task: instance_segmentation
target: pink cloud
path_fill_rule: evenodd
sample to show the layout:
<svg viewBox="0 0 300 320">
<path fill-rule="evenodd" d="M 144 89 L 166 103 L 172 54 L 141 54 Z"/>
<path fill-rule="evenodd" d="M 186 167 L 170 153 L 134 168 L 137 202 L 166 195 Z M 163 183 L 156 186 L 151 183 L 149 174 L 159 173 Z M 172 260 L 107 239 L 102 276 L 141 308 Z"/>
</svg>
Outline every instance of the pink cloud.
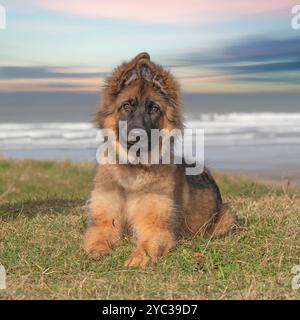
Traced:
<svg viewBox="0 0 300 320">
<path fill-rule="evenodd" d="M 210 21 L 223 20 L 227 18 L 232 18 L 249 14 L 253 14 L 284 9 L 289 9 L 295 4 L 295 0 L 262 0 L 258 1 L 244 0 L 176 0 L 153 0 L 149 1 L 133 0 L 43 0 L 29 0 L 40 6 L 53 10 L 70 13 L 82 16 L 104 18 L 121 19 L 151 23 L 200 23 Z"/>
</svg>

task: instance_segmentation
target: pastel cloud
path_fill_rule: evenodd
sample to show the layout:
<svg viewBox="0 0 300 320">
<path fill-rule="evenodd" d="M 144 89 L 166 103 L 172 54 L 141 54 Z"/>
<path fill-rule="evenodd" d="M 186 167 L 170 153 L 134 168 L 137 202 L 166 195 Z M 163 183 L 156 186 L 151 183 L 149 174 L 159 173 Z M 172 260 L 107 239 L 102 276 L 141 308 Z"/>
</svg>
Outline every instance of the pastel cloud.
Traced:
<svg viewBox="0 0 300 320">
<path fill-rule="evenodd" d="M 30 3 L 52 10 L 88 17 L 118 19 L 150 23 L 201 23 L 209 21 L 218 21 L 247 15 L 286 9 L 289 11 L 291 7 L 295 4 L 295 0 L 262 0 L 258 1 L 244 0 L 233 0 L 229 1 L 223 0 L 188 0 L 184 1 L 180 0 L 154 0 L 150 1 L 132 0 L 76 0 L 29 0 Z"/>
<path fill-rule="evenodd" d="M 0 66 L 0 79 L 46 79 L 61 78 L 76 79 L 76 78 L 80 79 L 95 78 L 106 77 L 108 74 L 104 72 L 77 72 L 79 71 L 74 72 L 73 70 L 66 68 L 59 68 L 39 66 Z"/>
<path fill-rule="evenodd" d="M 300 37 L 280 39 L 272 38 L 253 38 L 244 38 L 240 41 L 236 41 L 232 44 L 228 43 L 225 47 L 215 48 L 207 53 L 200 49 L 177 56 L 173 61 L 174 65 L 191 68 L 202 72 L 207 69 L 223 75 L 227 75 L 232 80 L 237 80 L 257 82 L 281 82 L 292 86 L 297 78 L 297 84 L 300 80 L 299 72 L 300 68 Z M 169 57 L 167 61 L 172 61 Z"/>
<path fill-rule="evenodd" d="M 104 72 L 96 72 L 80 68 L 78 69 L 57 67 L 37 66 L 0 66 L 0 92 L 80 92 L 98 92 L 103 80 L 109 73 Z"/>
</svg>

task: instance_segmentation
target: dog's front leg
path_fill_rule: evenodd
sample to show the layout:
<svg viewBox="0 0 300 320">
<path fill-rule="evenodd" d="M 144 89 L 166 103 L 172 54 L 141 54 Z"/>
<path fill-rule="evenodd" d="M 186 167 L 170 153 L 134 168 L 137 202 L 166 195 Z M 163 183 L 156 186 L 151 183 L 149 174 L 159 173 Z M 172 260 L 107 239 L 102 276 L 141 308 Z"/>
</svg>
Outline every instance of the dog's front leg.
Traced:
<svg viewBox="0 0 300 320">
<path fill-rule="evenodd" d="M 99 257 L 110 253 L 113 245 L 122 235 L 123 221 L 122 212 L 121 214 L 123 200 L 121 194 L 118 190 L 108 191 L 95 189 L 92 194 L 90 201 L 90 223 L 86 231 L 84 242 L 85 251 L 93 257 Z"/>
<path fill-rule="evenodd" d="M 151 194 L 141 195 L 135 196 L 128 200 L 127 211 L 127 219 L 132 229 L 137 242 L 137 247 L 125 263 L 125 267 L 134 266 L 140 266 L 144 267 L 149 264 L 157 261 L 158 257 L 165 254 L 175 245 L 174 222 L 175 221 L 173 204 L 171 198 L 165 195 Z"/>
</svg>

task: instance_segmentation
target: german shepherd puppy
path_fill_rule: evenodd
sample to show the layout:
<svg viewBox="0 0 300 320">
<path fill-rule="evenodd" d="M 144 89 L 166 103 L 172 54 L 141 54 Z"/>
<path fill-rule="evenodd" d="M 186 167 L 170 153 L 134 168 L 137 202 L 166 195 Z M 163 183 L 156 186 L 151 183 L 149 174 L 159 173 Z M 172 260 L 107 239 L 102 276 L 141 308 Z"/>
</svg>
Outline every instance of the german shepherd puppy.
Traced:
<svg viewBox="0 0 300 320">
<path fill-rule="evenodd" d="M 98 165 L 94 186 L 89 204 L 90 214 L 89 224 L 85 236 L 85 251 L 93 257 L 100 257 L 110 253 L 114 244 L 119 240 L 124 232 L 128 230 L 136 242 L 136 248 L 126 261 L 125 266 L 144 266 L 156 262 L 159 257 L 166 254 L 176 243 L 179 238 L 205 234 L 211 236 L 222 235 L 229 231 L 234 221 L 227 205 L 223 204 L 218 187 L 209 171 L 205 168 L 201 174 L 192 176 L 185 175 L 185 164 L 180 165 L 172 164 L 167 165 L 119 164 L 106 164 Z M 96 120 L 100 128 L 111 129 L 119 136 L 119 120 L 126 121 L 129 130 L 142 129 L 148 133 L 153 129 L 166 129 L 183 128 L 182 109 L 178 84 L 171 74 L 151 61 L 148 53 L 141 53 L 128 63 L 124 63 L 116 69 L 108 79 L 102 93 L 102 102 L 96 116 Z M 117 141 L 123 153 L 128 149 Z"/>
</svg>

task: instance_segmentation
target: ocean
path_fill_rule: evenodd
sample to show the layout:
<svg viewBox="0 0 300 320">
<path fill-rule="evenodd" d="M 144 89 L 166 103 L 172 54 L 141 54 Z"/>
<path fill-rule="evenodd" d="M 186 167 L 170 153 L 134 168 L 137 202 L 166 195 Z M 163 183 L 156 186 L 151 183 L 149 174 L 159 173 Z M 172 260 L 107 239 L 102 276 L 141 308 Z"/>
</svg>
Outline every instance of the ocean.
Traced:
<svg viewBox="0 0 300 320">
<path fill-rule="evenodd" d="M 274 98 L 271 103 L 266 101 L 266 107 L 257 106 L 251 107 L 250 96 L 242 100 L 226 99 L 226 104 L 223 98 L 213 95 L 213 99 L 219 99 L 218 103 L 196 96 L 191 96 L 186 99 L 187 111 L 185 115 L 186 121 L 186 128 L 194 128 L 204 129 L 205 155 L 205 164 L 215 169 L 242 172 L 283 171 L 288 168 L 298 170 L 300 155 L 300 109 L 296 103 L 299 96 L 294 96 L 294 101 L 285 104 L 285 106 L 280 108 L 284 101 Z M 8 157 L 53 160 L 68 160 L 76 162 L 88 161 L 95 162 L 96 151 L 99 143 L 96 138 L 98 132 L 91 120 L 99 99 L 98 95 L 82 97 L 78 99 L 72 95 L 72 110 L 70 114 L 70 108 L 54 102 L 53 107 L 39 108 L 37 99 L 32 101 L 22 97 L 23 104 L 20 108 L 20 101 L 5 99 L 0 104 L 0 155 Z M 50 105 L 52 100 L 51 96 L 45 101 Z M 202 106 L 197 108 L 197 103 Z M 223 108 L 217 107 L 223 104 Z"/>
<path fill-rule="evenodd" d="M 231 113 L 227 114 L 202 114 L 197 117 L 187 117 L 186 128 L 197 129 L 204 129 L 205 153 L 205 160 L 208 165 L 223 170 L 262 170 L 285 166 L 298 166 L 300 157 L 300 113 Z M 54 160 L 68 160 L 77 162 L 86 161 L 95 161 L 95 156 L 98 143 L 96 138 L 98 130 L 90 122 L 63 123 L 59 122 L 46 122 L 42 123 L 0 123 L 0 153 L 5 156 L 16 158 L 24 158 Z"/>
</svg>

